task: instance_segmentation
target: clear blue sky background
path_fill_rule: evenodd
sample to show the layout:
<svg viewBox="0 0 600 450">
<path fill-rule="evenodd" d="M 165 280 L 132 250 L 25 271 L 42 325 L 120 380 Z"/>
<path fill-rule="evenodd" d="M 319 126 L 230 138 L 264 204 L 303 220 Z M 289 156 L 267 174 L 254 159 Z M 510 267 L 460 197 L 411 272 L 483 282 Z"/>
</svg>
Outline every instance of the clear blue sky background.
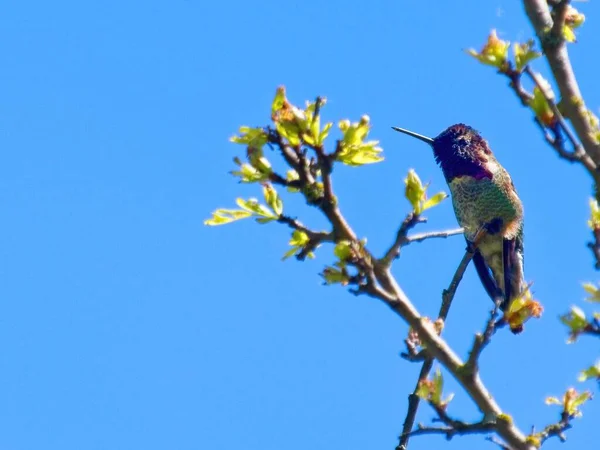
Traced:
<svg viewBox="0 0 600 450">
<path fill-rule="evenodd" d="M 404 418 L 407 393 L 413 388 L 419 368 L 398 357 L 408 327 L 381 303 L 352 296 L 339 287 L 322 287 L 317 273 L 330 259 L 330 248 L 321 249 L 315 262 L 281 261 L 290 231 L 274 224 L 259 226 L 249 221 L 212 229 L 201 225 L 215 207 L 233 205 L 235 197 L 258 195 L 256 187 L 239 185 L 226 173 L 243 149 L 227 142 L 239 125 L 266 125 L 276 85 L 286 84 L 291 100 L 301 103 L 322 94 L 330 100 L 323 114 L 329 121 L 371 115 L 372 133 L 386 150 L 386 162 L 361 169 L 340 168 L 334 182 L 346 216 L 377 253 L 385 249 L 409 207 L 403 197 L 403 176 L 412 167 L 438 191 L 446 185 L 426 146 L 390 130 L 398 124 L 432 136 L 455 122 L 466 122 L 481 131 L 512 176 L 526 207 L 526 275 L 546 309 L 542 320 L 530 322 L 521 337 L 501 332 L 483 356 L 483 378 L 501 405 L 525 431 L 557 419 L 558 408 L 543 405 L 544 398 L 574 384 L 596 390 L 594 384 L 578 385 L 576 373 L 596 358 L 599 344 L 589 339 L 568 347 L 557 316 L 573 304 L 582 304 L 581 281 L 597 279 L 586 243 L 590 182 L 582 170 L 557 159 L 501 77 L 463 53 L 467 47 L 480 47 L 492 27 L 506 40 L 524 40 L 533 35 L 519 2 L 330 1 L 326 2 L 162 1 L 5 1 L 0 12 L 1 91 L 0 112 L 0 224 L 0 448 L 5 450 L 178 449 L 393 449 Z M 461 237 L 408 247 L 395 269 L 398 280 L 423 313 L 433 315 L 465 247 Z M 490 305 L 471 267 L 459 291 L 444 334 L 461 355 L 470 347 L 473 333 L 482 327 Z M 571 52 L 587 102 L 598 111 L 599 2 L 578 4 L 589 18 Z M 546 448 L 588 448 L 597 431 L 600 406 L 592 401 L 564 445 L 552 441 Z M 457 438 L 448 445 L 441 437 L 415 438 L 411 448 L 494 449 L 480 437 Z M 449 411 L 459 418 L 477 420 L 477 411 L 450 378 L 446 388 L 457 393 Z M 433 211 L 420 231 L 456 227 L 449 201 Z M 285 204 L 288 212 L 319 228 L 324 223 L 296 199 Z M 423 407 L 418 418 L 426 423 L 434 414 Z"/>
</svg>

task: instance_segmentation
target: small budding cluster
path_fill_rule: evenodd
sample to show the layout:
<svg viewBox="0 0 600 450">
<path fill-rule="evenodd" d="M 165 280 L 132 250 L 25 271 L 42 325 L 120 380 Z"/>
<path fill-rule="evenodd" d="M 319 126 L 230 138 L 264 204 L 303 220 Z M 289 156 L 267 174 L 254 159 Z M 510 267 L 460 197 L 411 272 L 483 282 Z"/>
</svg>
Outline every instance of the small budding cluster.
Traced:
<svg viewBox="0 0 600 450">
<path fill-rule="evenodd" d="M 326 266 L 321 275 L 323 277 L 325 284 L 340 284 L 344 287 L 352 282 L 359 284 L 362 282 L 360 274 L 351 275 L 349 271 L 349 266 L 358 264 L 362 259 L 366 257 L 365 251 L 366 239 L 359 241 L 358 247 L 349 241 L 345 240 L 338 242 L 334 248 L 334 254 L 337 259 L 333 266 Z"/>
<path fill-rule="evenodd" d="M 535 85 L 532 93 L 525 91 L 521 84 L 521 76 L 528 68 L 529 63 L 540 57 L 542 53 L 534 49 L 535 44 L 532 38 L 525 43 L 513 43 L 513 61 L 509 56 L 510 42 L 499 39 L 495 30 L 492 30 L 487 41 L 480 51 L 470 49 L 466 52 L 483 64 L 494 67 L 502 74 L 506 75 L 523 103 L 531 108 L 540 124 L 554 130 L 557 126 L 559 119 L 549 102 L 555 102 L 555 96 L 549 82 L 538 73 L 534 75 L 529 71 L 530 76 L 535 78 Z M 585 16 L 570 5 L 567 4 L 562 32 L 562 39 L 568 42 L 575 42 L 576 38 L 574 30 L 580 27 L 585 21 Z M 591 136 L 600 144 L 600 119 L 591 111 L 587 109 L 588 123 L 593 131 Z M 563 99 L 556 105 L 561 114 L 566 117 L 564 105 L 565 100 L 576 105 L 582 102 L 580 98 Z M 551 30 L 547 29 L 548 39 L 551 39 Z M 551 14 L 556 17 L 556 11 L 554 7 Z"/>
<path fill-rule="evenodd" d="M 562 31 L 563 37 L 566 41 L 572 43 L 577 41 L 576 36 L 574 30 L 580 27 L 584 23 L 585 19 L 585 15 L 581 13 L 573 7 L 571 5 L 567 5 L 567 9 L 565 17 L 565 23 Z M 556 13 L 553 9 L 552 14 L 554 19 L 556 19 Z"/>
<path fill-rule="evenodd" d="M 492 30 L 485 45 L 483 47 L 480 52 L 469 48 L 468 53 L 484 64 L 497 68 L 498 72 L 509 76 L 512 80 L 519 79 L 523 71 L 528 64 L 535 59 L 540 57 L 542 54 L 534 49 L 535 44 L 532 39 L 524 43 L 517 43 L 513 44 L 514 63 L 509 58 L 509 50 L 511 43 L 498 38 L 495 30 Z M 546 126 L 551 127 L 556 124 L 557 119 L 546 99 L 546 95 L 552 99 L 553 94 L 549 83 L 539 75 L 539 80 L 542 85 L 544 92 L 537 86 L 534 87 L 532 97 L 527 100 L 530 108 L 532 109 L 538 119 Z"/>
<path fill-rule="evenodd" d="M 428 199 L 426 193 L 429 183 L 423 185 L 419 177 L 413 169 L 410 169 L 408 174 L 404 181 L 405 181 L 405 196 L 412 206 L 414 214 L 419 215 L 424 211 L 435 206 L 448 197 L 448 195 L 444 192 L 439 192 Z"/>
<path fill-rule="evenodd" d="M 383 160 L 379 141 L 367 139 L 371 128 L 369 116 L 363 115 L 356 123 L 346 119 L 339 121 L 338 126 L 341 136 L 336 142 L 334 151 L 326 153 L 323 146 L 333 126 L 332 121 L 321 126 L 321 109 L 326 103 L 326 99 L 318 98 L 313 102 L 306 102 L 305 108 L 299 108 L 288 101 L 284 87 L 279 87 L 276 92 L 271 108 L 272 126 L 262 127 L 241 126 L 238 133 L 229 140 L 246 147 L 245 160 L 235 156 L 233 161 L 237 168 L 230 173 L 242 183 L 262 185 L 264 203 L 255 198 L 235 200 L 239 209 L 218 208 L 204 223 L 210 226 L 222 225 L 247 218 L 254 218 L 259 225 L 276 221 L 286 223 L 294 229 L 289 244 L 291 248 L 283 255 L 283 260 L 295 255 L 298 259 L 314 258 L 313 250 L 321 244 L 298 222 L 283 215 L 284 203 L 274 185 L 284 186 L 289 193 L 302 193 L 310 205 L 318 205 L 325 201 L 325 189 L 323 181 L 323 171 L 331 172 L 333 164 L 338 163 L 353 167 L 376 163 Z M 427 185 L 423 186 L 417 174 L 412 169 L 406 179 L 406 196 L 417 215 L 441 202 L 447 195 L 441 191 L 428 199 L 426 193 Z M 354 277 L 348 273 L 348 263 L 343 257 L 334 265 L 326 268 L 323 275 L 327 284 L 335 283 L 348 284 Z M 265 154 L 265 148 L 279 148 L 288 167 L 284 176 L 279 174 Z M 338 257 L 345 243 L 339 242 L 335 252 Z M 337 202 L 334 196 L 330 201 Z M 328 234 L 320 231 L 321 236 Z M 309 152 L 316 156 L 309 157 Z"/>
<path fill-rule="evenodd" d="M 562 412 L 570 418 L 575 418 L 583 416 L 579 407 L 592 398 L 592 392 L 586 391 L 579 393 L 573 388 L 569 388 L 565 393 L 561 399 L 554 397 L 548 397 L 546 400 L 546 404 L 551 405 L 558 405 L 563 407 Z"/>
<path fill-rule="evenodd" d="M 439 410 L 445 411 L 448 405 L 455 395 L 450 393 L 446 398 L 442 399 L 444 381 L 441 372 L 438 367 L 433 377 L 434 378 L 420 380 L 416 394 L 420 398 L 426 401 Z"/>
<path fill-rule="evenodd" d="M 514 299 L 505 313 L 503 319 L 509 326 L 513 333 L 519 333 L 523 331 L 524 324 L 531 318 L 540 318 L 543 311 L 542 305 L 532 297 L 530 286 L 518 297 Z"/>
<path fill-rule="evenodd" d="M 569 335 L 567 341 L 570 344 L 576 342 L 579 336 L 587 334 L 600 337 L 600 312 L 594 312 L 589 318 L 582 309 L 576 306 L 572 306 L 569 312 L 560 317 L 561 322 L 567 327 Z M 578 379 L 581 381 L 585 381 L 589 379 L 600 381 L 600 359 L 597 363 L 580 372 Z M 588 295 L 585 300 L 592 303 L 600 304 L 600 286 L 589 283 L 584 283 L 583 286 Z"/>
</svg>

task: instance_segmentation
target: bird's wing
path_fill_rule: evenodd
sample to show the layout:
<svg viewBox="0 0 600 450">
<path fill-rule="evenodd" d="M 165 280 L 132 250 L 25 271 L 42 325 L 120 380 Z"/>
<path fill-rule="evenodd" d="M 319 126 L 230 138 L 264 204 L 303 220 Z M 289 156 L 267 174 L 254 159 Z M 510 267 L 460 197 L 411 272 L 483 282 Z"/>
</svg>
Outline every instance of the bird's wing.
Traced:
<svg viewBox="0 0 600 450">
<path fill-rule="evenodd" d="M 489 269 L 482 255 L 479 250 L 476 250 L 473 256 L 473 261 L 478 275 L 487 293 L 494 302 L 500 290 L 496 282 L 493 278 Z"/>
<path fill-rule="evenodd" d="M 512 293 L 513 281 L 512 281 L 515 264 L 516 250 L 516 239 L 503 239 L 503 265 L 504 287 L 504 300 L 501 306 L 501 310 L 507 310 L 513 295 L 518 295 L 518 292 Z"/>
</svg>

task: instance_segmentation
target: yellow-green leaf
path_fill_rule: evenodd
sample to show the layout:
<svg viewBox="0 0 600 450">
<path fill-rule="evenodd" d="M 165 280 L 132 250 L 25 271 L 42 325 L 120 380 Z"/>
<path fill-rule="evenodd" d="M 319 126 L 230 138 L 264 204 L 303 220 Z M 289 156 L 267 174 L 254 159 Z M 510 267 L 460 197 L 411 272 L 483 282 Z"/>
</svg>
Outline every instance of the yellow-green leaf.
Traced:
<svg viewBox="0 0 600 450">
<path fill-rule="evenodd" d="M 279 111 L 283 108 L 285 103 L 286 103 L 286 96 L 285 87 L 281 86 L 276 90 L 276 94 L 274 99 L 272 103 L 272 115 L 276 114 Z"/>
<path fill-rule="evenodd" d="M 581 372 L 578 378 L 579 381 L 585 381 L 589 379 L 600 379 L 600 361 L 594 365 Z"/>
<path fill-rule="evenodd" d="M 431 398 L 432 403 L 439 405 L 441 402 L 441 398 L 443 391 L 443 378 L 441 372 L 438 367 L 435 374 L 433 379 L 434 387 Z"/>
<path fill-rule="evenodd" d="M 419 214 L 423 211 L 422 202 L 425 197 L 426 188 L 422 184 L 421 180 L 417 174 L 413 169 L 410 169 L 407 176 L 404 181 L 405 181 L 405 198 L 409 201 L 413 208 L 414 214 Z"/>
<path fill-rule="evenodd" d="M 222 225 L 225 224 L 252 216 L 251 212 L 243 210 L 221 209 L 217 209 L 213 214 L 212 218 L 205 220 L 203 224 L 210 226 Z"/>
<path fill-rule="evenodd" d="M 576 306 L 572 306 L 570 312 L 567 314 L 560 316 L 561 322 L 569 328 L 569 337 L 567 341 L 569 343 L 574 343 L 580 333 L 584 330 L 588 323 L 584 312 L 580 308 Z"/>
<path fill-rule="evenodd" d="M 257 219 L 256 217 L 256 222 L 260 224 L 265 224 L 273 221 L 276 220 L 276 217 L 258 217 Z"/>
<path fill-rule="evenodd" d="M 351 244 L 349 241 L 344 240 L 337 243 L 334 249 L 334 254 L 339 260 L 343 262 L 347 260 L 351 257 L 352 253 Z"/>
<path fill-rule="evenodd" d="M 555 405 L 560 405 L 562 404 L 560 400 L 556 397 L 550 396 L 545 399 L 545 403 L 548 405 L 557 404 Z"/>
<path fill-rule="evenodd" d="M 439 192 L 424 202 L 422 207 L 423 211 L 428 209 L 437 205 L 449 196 L 444 192 Z"/>
<path fill-rule="evenodd" d="M 535 86 L 533 91 L 534 95 L 532 100 L 530 102 L 530 106 L 540 121 L 547 126 L 553 126 L 557 119 L 539 87 Z M 539 81 L 543 84 L 545 91 L 553 95 L 549 83 L 540 76 L 538 76 Z"/>
<path fill-rule="evenodd" d="M 284 254 L 282 258 L 282 260 L 285 260 L 294 255 L 300 250 L 297 246 L 294 246 L 286 252 Z"/>
<path fill-rule="evenodd" d="M 590 296 L 586 298 L 587 301 L 596 303 L 600 303 L 600 288 L 597 287 L 591 283 L 584 283 L 583 286 L 584 290 L 590 294 Z"/>
<path fill-rule="evenodd" d="M 240 135 L 231 137 L 230 142 L 246 145 L 253 148 L 259 149 L 263 147 L 266 143 L 268 139 L 267 133 L 264 129 L 259 127 L 255 128 L 251 128 L 246 126 L 241 126 L 239 130 Z"/>
<path fill-rule="evenodd" d="M 593 230 L 600 228 L 600 207 L 598 203 L 594 198 L 590 198 L 590 208 L 591 212 L 590 219 L 588 222 L 588 226 Z"/>
<path fill-rule="evenodd" d="M 510 42 L 498 39 L 497 35 L 495 30 L 492 30 L 485 45 L 479 53 L 473 49 L 467 50 L 467 53 L 474 57 L 482 63 L 488 65 L 495 67 L 501 70 L 505 70 L 508 66 L 507 57 L 508 59 L 508 51 L 510 44 Z"/>
<path fill-rule="evenodd" d="M 347 285 L 349 280 L 347 275 L 343 269 L 339 269 L 329 266 L 322 271 L 322 276 L 327 284 L 334 284 L 339 283 L 343 285 Z"/>
<path fill-rule="evenodd" d="M 329 134 L 330 130 L 333 125 L 332 121 L 327 123 L 325 124 L 318 137 L 317 144 L 318 145 L 322 145 Z"/>
<path fill-rule="evenodd" d="M 566 41 L 571 43 L 576 42 L 576 36 L 571 26 L 565 24 L 563 27 L 563 36 Z"/>
<path fill-rule="evenodd" d="M 299 180 L 299 176 L 297 172 L 293 169 L 291 169 L 287 171 L 286 176 L 286 180 L 289 182 Z M 289 187 L 288 185 L 287 190 L 288 192 L 295 193 L 300 192 L 300 189 L 293 187 Z"/>
<path fill-rule="evenodd" d="M 253 198 L 246 200 L 239 198 L 235 200 L 239 207 L 256 215 L 272 219 L 276 219 L 279 217 L 270 210 L 265 206 L 259 203 L 257 199 Z"/>
<path fill-rule="evenodd" d="M 292 237 L 289 243 L 289 244 L 293 246 L 297 246 L 301 247 L 307 244 L 310 240 L 309 236 L 304 232 L 299 230 L 294 230 L 292 234 Z"/>
<path fill-rule="evenodd" d="M 362 146 L 343 146 L 343 150 L 338 154 L 336 159 L 344 164 L 351 166 L 358 166 L 380 162 L 384 159 L 380 154 L 382 150 L 378 147 Z"/>
<path fill-rule="evenodd" d="M 231 172 L 232 175 L 239 177 L 241 182 L 246 183 L 250 183 L 266 181 L 269 177 L 269 173 L 262 173 L 252 166 L 246 163 L 240 163 L 240 170 Z"/>
<path fill-rule="evenodd" d="M 275 215 L 280 216 L 283 211 L 283 203 L 277 192 L 273 186 L 266 182 L 263 186 L 263 192 L 265 200 L 270 208 L 274 211 Z"/>
<path fill-rule="evenodd" d="M 520 44 L 521 43 L 515 43 L 513 46 L 516 68 L 517 71 L 521 71 L 529 62 L 541 56 L 541 52 L 535 51 L 533 50 L 534 44 L 534 40 L 529 40 L 528 42 Z"/>
</svg>

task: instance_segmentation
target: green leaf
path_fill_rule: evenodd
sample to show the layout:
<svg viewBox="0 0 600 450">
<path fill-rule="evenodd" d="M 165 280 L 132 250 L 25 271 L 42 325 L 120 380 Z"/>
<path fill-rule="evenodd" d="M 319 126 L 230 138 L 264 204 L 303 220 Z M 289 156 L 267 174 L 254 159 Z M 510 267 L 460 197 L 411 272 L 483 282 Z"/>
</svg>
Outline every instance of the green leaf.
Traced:
<svg viewBox="0 0 600 450">
<path fill-rule="evenodd" d="M 540 121 L 547 126 L 553 126 L 557 119 L 539 87 L 535 86 L 533 91 L 534 95 L 532 100 L 530 102 L 530 106 Z M 550 86 L 548 82 L 540 76 L 538 75 L 539 81 L 543 84 L 546 91 L 551 92 Z"/>
<path fill-rule="evenodd" d="M 600 379 L 600 361 L 594 365 L 581 372 L 578 378 L 579 381 L 585 381 L 589 379 Z"/>
<path fill-rule="evenodd" d="M 420 214 L 423 210 L 422 202 L 425 198 L 426 187 L 423 186 L 421 181 L 419 177 L 416 172 L 412 169 L 410 169 L 407 176 L 404 181 L 405 181 L 405 197 L 409 202 L 412 206 L 415 214 Z"/>
<path fill-rule="evenodd" d="M 340 148 L 336 155 L 336 160 L 351 166 L 358 166 L 380 162 L 384 159 L 381 155 L 382 149 L 378 147 L 379 141 L 364 141 L 368 134 L 370 128 L 369 117 L 364 115 L 359 122 L 351 123 L 347 120 L 340 121 L 338 126 L 343 133 L 343 138 L 340 142 Z"/>
<path fill-rule="evenodd" d="M 563 36 L 566 41 L 572 43 L 576 42 L 576 36 L 571 26 L 565 24 L 563 27 Z"/>
<path fill-rule="evenodd" d="M 352 252 L 351 245 L 350 241 L 345 240 L 337 243 L 334 249 L 334 255 L 342 262 L 346 261 L 351 258 Z"/>
<path fill-rule="evenodd" d="M 589 202 L 591 212 L 590 219 L 588 222 L 588 226 L 593 230 L 600 228 L 600 207 L 598 203 L 595 199 L 591 198 Z"/>
<path fill-rule="evenodd" d="M 289 243 L 289 245 L 302 247 L 307 244 L 310 240 L 309 236 L 304 232 L 299 230 L 294 230 L 292 234 L 292 237 Z"/>
<path fill-rule="evenodd" d="M 273 100 L 271 109 L 272 115 L 274 115 L 282 109 L 287 101 L 286 98 L 285 86 L 281 86 L 276 90 L 276 94 L 274 100 Z"/>
<path fill-rule="evenodd" d="M 256 217 L 256 222 L 260 224 L 265 224 L 273 221 L 277 219 L 274 217 L 258 217 L 257 219 Z"/>
<path fill-rule="evenodd" d="M 295 246 L 285 252 L 282 258 L 282 260 L 285 260 L 294 255 L 299 251 L 299 248 Z"/>
<path fill-rule="evenodd" d="M 304 232 L 299 230 L 295 230 L 292 232 L 292 236 L 289 243 L 293 247 L 285 253 L 282 259 L 284 260 L 297 253 L 304 249 L 304 248 L 310 241 L 310 237 Z M 315 259 L 315 255 L 313 252 L 309 252 L 306 256 L 311 259 Z"/>
<path fill-rule="evenodd" d="M 255 128 L 251 128 L 246 126 L 239 127 L 240 136 L 234 136 L 230 138 L 230 142 L 246 145 L 253 148 L 260 149 L 267 143 L 268 139 L 267 133 L 264 129 L 259 127 Z"/>
<path fill-rule="evenodd" d="M 261 204 L 254 198 L 246 200 L 239 198 L 235 202 L 243 209 L 249 211 L 257 215 L 269 218 L 276 219 L 279 217 L 265 206 Z"/>
<path fill-rule="evenodd" d="M 441 402 L 441 398 L 443 390 L 443 378 L 440 369 L 438 368 L 435 373 L 433 378 L 434 386 L 434 391 L 432 392 L 432 396 L 431 401 L 438 406 Z"/>
<path fill-rule="evenodd" d="M 383 161 L 385 159 L 379 154 L 382 152 L 382 148 L 377 147 L 378 141 L 371 141 L 362 145 L 342 145 L 342 151 L 336 156 L 336 160 L 350 166 L 361 166 L 367 164 L 371 164 Z"/>
<path fill-rule="evenodd" d="M 448 196 L 449 195 L 444 192 L 439 192 L 424 202 L 422 207 L 423 211 L 435 206 L 442 202 L 442 201 L 448 197 Z"/>
<path fill-rule="evenodd" d="M 583 286 L 584 290 L 590 294 L 590 296 L 586 298 L 587 301 L 595 303 L 600 303 L 600 289 L 591 283 L 584 283 Z"/>
<path fill-rule="evenodd" d="M 328 137 L 330 130 L 333 125 L 333 123 L 331 122 L 327 122 L 324 126 L 319 135 L 317 141 L 317 145 L 322 145 L 327 137 Z"/>
<path fill-rule="evenodd" d="M 283 211 L 283 203 L 277 192 L 270 183 L 265 183 L 263 186 L 263 192 L 265 200 L 267 204 L 274 212 L 276 216 L 280 216 Z"/>
<path fill-rule="evenodd" d="M 251 165 L 260 172 L 266 174 L 270 174 L 272 171 L 271 165 L 267 158 L 264 155 L 262 149 L 249 147 L 248 153 L 248 157 Z"/>
<path fill-rule="evenodd" d="M 293 181 L 299 180 L 299 174 L 293 169 L 291 169 L 287 171 L 286 176 L 286 180 L 290 182 Z M 295 193 L 300 192 L 300 189 L 293 187 L 289 187 L 288 185 L 287 190 L 288 192 Z"/>
<path fill-rule="evenodd" d="M 416 395 L 423 400 L 427 400 L 429 398 L 431 391 L 431 384 L 430 384 L 426 382 L 420 382 L 417 390 Z"/>
<path fill-rule="evenodd" d="M 323 271 L 321 275 L 324 279 L 326 284 L 338 284 L 347 285 L 349 280 L 348 276 L 344 269 L 339 269 L 329 266 L 327 266 Z"/>
<path fill-rule="evenodd" d="M 497 35 L 495 30 L 492 30 L 485 45 L 479 53 L 473 49 L 467 50 L 467 53 L 474 57 L 482 63 L 488 65 L 495 67 L 501 70 L 505 70 L 508 66 L 508 51 L 510 44 L 510 42 L 498 39 Z"/>
<path fill-rule="evenodd" d="M 240 171 L 231 171 L 230 173 L 235 176 L 239 177 L 241 182 L 246 183 L 262 182 L 267 180 L 269 178 L 269 174 L 260 172 L 252 166 L 246 163 L 240 163 Z"/>
<path fill-rule="evenodd" d="M 542 52 L 534 51 L 533 48 L 535 44 L 533 40 L 529 40 L 528 42 L 522 44 L 516 43 L 513 47 L 515 59 L 516 67 L 516 71 L 521 71 L 528 63 L 542 55 Z"/>
<path fill-rule="evenodd" d="M 576 306 L 572 306 L 570 312 L 567 314 L 560 316 L 561 322 L 566 325 L 569 329 L 570 335 L 567 341 L 569 343 L 573 343 L 576 339 L 579 334 L 584 330 L 588 323 L 584 312 L 580 308 Z"/>
<path fill-rule="evenodd" d="M 243 210 L 222 209 L 218 209 L 213 212 L 213 217 L 204 221 L 204 225 L 212 226 L 221 225 L 229 223 L 252 216 L 251 212 Z"/>
<path fill-rule="evenodd" d="M 300 136 L 301 131 L 297 124 L 293 121 L 278 121 L 276 124 L 276 128 L 279 133 L 286 139 L 287 139 L 291 146 L 295 146 L 299 145 L 301 141 Z"/>
</svg>

